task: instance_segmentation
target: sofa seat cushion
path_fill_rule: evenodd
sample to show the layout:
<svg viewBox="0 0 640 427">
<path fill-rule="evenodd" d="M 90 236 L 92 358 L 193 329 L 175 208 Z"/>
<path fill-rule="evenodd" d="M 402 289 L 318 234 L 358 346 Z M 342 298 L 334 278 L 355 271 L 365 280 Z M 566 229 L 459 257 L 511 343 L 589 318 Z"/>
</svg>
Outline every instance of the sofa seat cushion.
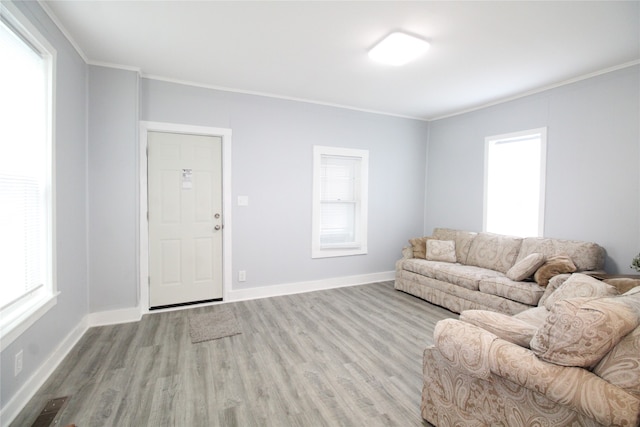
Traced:
<svg viewBox="0 0 640 427">
<path fill-rule="evenodd" d="M 402 269 L 396 273 L 395 288 L 416 296 L 432 303 L 446 308 L 455 313 L 459 313 L 465 310 L 472 309 L 492 310 L 510 315 L 518 313 L 531 308 L 531 306 L 497 296 L 476 291 L 409 271 Z"/>
<path fill-rule="evenodd" d="M 466 263 L 475 266 L 489 269 L 505 273 L 514 265 L 520 249 L 522 238 L 483 232 L 478 234 L 471 243 Z"/>
<path fill-rule="evenodd" d="M 439 261 L 432 261 L 417 259 L 404 260 L 403 269 L 415 273 L 434 279 L 440 280 L 455 285 L 471 290 L 477 291 L 481 280 L 495 276 L 499 274 L 494 271 L 473 266 L 469 266 Z"/>
<path fill-rule="evenodd" d="M 488 278 L 482 279 L 479 284 L 479 290 L 482 292 L 506 298 L 529 305 L 536 305 L 544 293 L 545 289 L 533 282 L 516 282 L 504 276 L 495 276 Z"/>
</svg>

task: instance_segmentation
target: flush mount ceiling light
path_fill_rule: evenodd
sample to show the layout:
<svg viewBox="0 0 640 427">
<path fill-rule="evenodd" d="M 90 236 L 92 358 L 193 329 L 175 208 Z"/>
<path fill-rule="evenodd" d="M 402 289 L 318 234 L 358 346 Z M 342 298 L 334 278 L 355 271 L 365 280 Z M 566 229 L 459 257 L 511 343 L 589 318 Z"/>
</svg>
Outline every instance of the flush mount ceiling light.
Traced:
<svg viewBox="0 0 640 427">
<path fill-rule="evenodd" d="M 369 57 L 378 62 L 395 66 L 400 66 L 415 59 L 426 52 L 431 45 L 426 41 L 404 33 L 398 32 L 394 32 L 389 35 L 369 51 Z"/>
</svg>

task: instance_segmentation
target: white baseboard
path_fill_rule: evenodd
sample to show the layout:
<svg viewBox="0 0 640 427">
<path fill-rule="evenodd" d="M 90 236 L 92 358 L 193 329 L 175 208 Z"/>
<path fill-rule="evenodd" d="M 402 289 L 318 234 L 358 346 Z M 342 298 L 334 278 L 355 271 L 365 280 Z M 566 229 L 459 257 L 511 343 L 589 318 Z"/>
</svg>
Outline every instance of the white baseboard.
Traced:
<svg viewBox="0 0 640 427">
<path fill-rule="evenodd" d="M 3 427 L 8 426 L 40 388 L 90 327 L 123 323 L 138 321 L 141 319 L 141 313 L 138 307 L 133 308 L 123 309 L 93 313 L 86 315 L 81 321 L 63 340 L 47 359 L 33 374 L 24 384 L 20 389 L 2 409 L 0 412 L 0 425 Z"/>
<path fill-rule="evenodd" d="M 235 290 L 228 291 L 225 302 L 230 302 L 255 299 L 323 290 L 349 286 L 392 280 L 395 278 L 395 271 L 388 271 L 386 272 L 374 273 L 362 275 L 346 276 L 306 282 L 302 282 L 260 287 Z"/>
<path fill-rule="evenodd" d="M 90 313 L 88 316 L 88 321 L 89 327 L 109 325 L 124 323 L 135 322 L 141 320 L 141 311 L 139 307 L 132 307 L 134 308 L 119 309 L 115 310 Z"/>
<path fill-rule="evenodd" d="M 29 378 L 12 398 L 2 408 L 0 412 L 0 423 L 2 427 L 8 426 L 14 419 L 50 376 L 82 337 L 89 327 L 88 316 L 85 316 L 81 321 L 64 339 L 56 348 L 47 359 Z"/>
</svg>

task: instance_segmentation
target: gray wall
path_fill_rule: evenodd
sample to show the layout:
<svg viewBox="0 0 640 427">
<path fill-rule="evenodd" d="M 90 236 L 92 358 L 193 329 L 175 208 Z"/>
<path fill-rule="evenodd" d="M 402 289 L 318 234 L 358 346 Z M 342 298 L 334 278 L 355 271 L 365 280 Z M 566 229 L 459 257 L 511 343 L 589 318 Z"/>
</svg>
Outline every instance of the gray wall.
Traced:
<svg viewBox="0 0 640 427">
<path fill-rule="evenodd" d="M 87 216 L 86 125 L 87 121 L 86 106 L 86 66 L 84 62 L 36 2 L 19 2 L 15 4 L 49 41 L 57 51 L 55 138 L 55 150 L 56 210 L 55 214 L 57 287 L 60 292 L 57 305 L 9 346 L 0 355 L 0 407 L 4 407 L 26 381 L 45 361 L 64 338 L 75 328 L 88 313 L 87 262 Z M 23 371 L 14 378 L 14 356 L 21 348 L 24 352 Z"/>
<path fill-rule="evenodd" d="M 89 311 L 94 312 L 136 307 L 138 298 L 138 175 L 138 72 L 89 65 L 88 79 L 89 83 L 88 158 L 89 257 Z"/>
<path fill-rule="evenodd" d="M 392 271 L 407 239 L 422 232 L 423 222 L 425 158 L 428 124 L 424 122 L 292 101 L 199 88 L 156 80 L 141 79 L 141 120 L 155 121 L 228 128 L 232 129 L 233 266 L 234 289 L 312 281 L 326 278 Z M 369 213 L 368 255 L 336 258 L 311 259 L 311 231 L 312 145 L 322 145 L 368 149 L 370 154 Z M 248 207 L 237 207 L 236 202 L 238 195 L 249 196 Z M 237 283 L 237 270 L 247 271 L 247 282 Z"/>
<path fill-rule="evenodd" d="M 483 216 L 483 193 L 484 137 L 493 135 L 546 126 L 548 130 L 545 223 L 544 236 L 595 241 L 606 248 L 608 255 L 606 269 L 610 272 L 630 273 L 630 261 L 640 250 L 640 192 L 639 179 L 640 66 L 634 66 L 463 115 L 431 122 L 428 155 L 425 218 L 425 234 L 429 234 L 435 226 L 481 231 Z"/>
</svg>

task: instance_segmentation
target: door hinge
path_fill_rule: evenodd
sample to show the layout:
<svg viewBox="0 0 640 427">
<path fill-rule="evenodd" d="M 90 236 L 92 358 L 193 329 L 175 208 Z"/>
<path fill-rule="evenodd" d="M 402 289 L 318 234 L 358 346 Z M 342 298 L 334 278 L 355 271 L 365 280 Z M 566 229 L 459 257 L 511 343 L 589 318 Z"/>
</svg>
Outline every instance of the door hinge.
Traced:
<svg viewBox="0 0 640 427">
<path fill-rule="evenodd" d="M 148 285 L 150 288 L 151 281 L 150 276 L 148 276 Z"/>
</svg>

